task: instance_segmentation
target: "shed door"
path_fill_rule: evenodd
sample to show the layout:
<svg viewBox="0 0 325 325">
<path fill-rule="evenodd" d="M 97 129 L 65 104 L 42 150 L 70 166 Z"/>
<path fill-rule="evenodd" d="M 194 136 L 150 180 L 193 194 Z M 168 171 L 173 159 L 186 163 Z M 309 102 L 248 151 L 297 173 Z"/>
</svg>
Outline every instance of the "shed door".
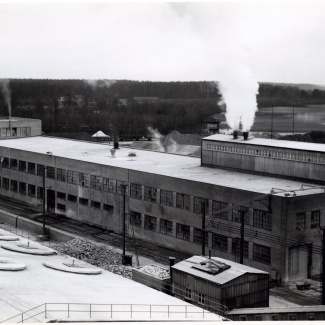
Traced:
<svg viewBox="0 0 325 325">
<path fill-rule="evenodd" d="M 289 268 L 288 272 L 290 281 L 291 280 L 302 279 L 306 279 L 308 276 L 308 251 L 304 248 L 306 247 L 290 247 L 289 250 Z"/>
</svg>

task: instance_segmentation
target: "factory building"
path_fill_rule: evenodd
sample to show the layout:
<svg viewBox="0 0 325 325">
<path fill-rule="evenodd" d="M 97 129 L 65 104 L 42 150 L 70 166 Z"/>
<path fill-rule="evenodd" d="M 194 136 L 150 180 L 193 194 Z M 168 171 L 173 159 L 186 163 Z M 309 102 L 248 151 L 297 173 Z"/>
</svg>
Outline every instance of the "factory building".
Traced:
<svg viewBox="0 0 325 325">
<path fill-rule="evenodd" d="M 0 117 L 0 139 L 5 138 L 16 138 L 23 137 L 38 136 L 42 135 L 42 124 L 41 120 L 37 119 L 31 119 L 16 117 Z"/>
<path fill-rule="evenodd" d="M 48 210 L 116 232 L 121 234 L 124 203 L 123 183 L 126 185 L 125 202 L 128 234 L 167 247 L 199 256 L 202 251 L 202 203 L 205 202 L 206 225 L 205 248 L 214 256 L 240 262 L 240 233 L 244 229 L 243 261 L 245 265 L 268 272 L 273 280 L 284 281 L 299 278 L 307 278 L 320 273 L 321 257 L 319 251 L 321 243 L 319 224 L 325 212 L 324 179 L 322 169 L 324 162 L 323 145 L 253 139 L 232 139 L 232 135 L 213 135 L 202 140 L 202 158 L 124 148 L 111 152 L 111 146 L 100 144 L 48 137 L 34 137 L 18 139 L 9 139 L 0 143 L 1 168 L 1 183 L 0 194 L 42 207 L 43 197 L 43 178 L 45 174 L 46 193 L 45 202 Z M 241 223 L 242 211 L 245 211 L 243 229 Z"/>
</svg>

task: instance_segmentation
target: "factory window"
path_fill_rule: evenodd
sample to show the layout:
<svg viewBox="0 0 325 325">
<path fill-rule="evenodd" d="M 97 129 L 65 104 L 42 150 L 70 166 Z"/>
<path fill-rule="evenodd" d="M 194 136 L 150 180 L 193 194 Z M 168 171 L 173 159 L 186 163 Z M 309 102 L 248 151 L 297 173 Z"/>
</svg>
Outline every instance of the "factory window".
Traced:
<svg viewBox="0 0 325 325">
<path fill-rule="evenodd" d="M 18 160 L 16 159 L 10 159 L 10 168 L 14 170 L 17 170 L 18 168 Z"/>
<path fill-rule="evenodd" d="M 66 198 L 66 194 L 62 192 L 57 191 L 57 198 L 64 199 L 65 201 Z"/>
<path fill-rule="evenodd" d="M 7 135 L 6 128 L 1 128 L 1 137 L 6 137 Z"/>
<path fill-rule="evenodd" d="M 177 238 L 188 241 L 190 240 L 190 226 L 185 225 L 177 223 L 176 226 L 176 238 Z"/>
<path fill-rule="evenodd" d="M 45 166 L 40 164 L 37 164 L 37 175 L 40 176 L 44 176 Z"/>
<path fill-rule="evenodd" d="M 26 183 L 20 182 L 19 183 L 19 193 L 25 195 L 26 195 Z"/>
<path fill-rule="evenodd" d="M 79 172 L 79 185 L 85 187 L 89 187 L 89 175 L 84 173 Z"/>
<path fill-rule="evenodd" d="M 28 173 L 31 174 L 35 175 L 35 163 L 28 162 Z"/>
<path fill-rule="evenodd" d="M 26 161 L 19 161 L 19 171 L 24 172 L 26 172 Z"/>
<path fill-rule="evenodd" d="M 21 128 L 22 132 L 22 136 L 24 137 L 32 135 L 31 134 L 31 128 L 29 127 L 23 127 Z"/>
<path fill-rule="evenodd" d="M 57 180 L 64 182 L 66 181 L 66 170 L 61 168 L 57 168 Z"/>
<path fill-rule="evenodd" d="M 55 179 L 55 168 L 50 166 L 47 166 L 47 178 L 54 179 Z"/>
<path fill-rule="evenodd" d="M 102 208 L 101 207 L 101 203 L 96 201 L 91 201 L 91 207 L 98 209 Z"/>
<path fill-rule="evenodd" d="M 192 295 L 192 290 L 188 288 L 186 288 L 185 291 L 185 296 L 187 299 L 191 299 Z"/>
<path fill-rule="evenodd" d="M 173 236 L 173 222 L 168 220 L 162 219 L 160 219 L 160 233 L 171 236 Z"/>
<path fill-rule="evenodd" d="M 77 196 L 69 194 L 68 195 L 68 199 L 67 197 L 68 201 L 76 203 L 77 201 Z"/>
<path fill-rule="evenodd" d="M 82 205 L 88 206 L 88 199 L 82 198 L 80 196 L 79 201 L 79 203 Z"/>
<path fill-rule="evenodd" d="M 90 175 L 90 188 L 100 190 L 101 188 L 101 177 L 92 175 Z"/>
<path fill-rule="evenodd" d="M 116 183 L 116 193 L 119 195 L 124 195 L 124 193 L 127 197 L 128 193 L 128 189 L 127 184 L 123 181 L 121 181 L 117 180 Z"/>
<path fill-rule="evenodd" d="M 218 234 L 213 234 L 212 237 L 212 248 L 213 248 L 222 252 L 227 252 L 228 250 L 228 238 L 229 237 Z"/>
<path fill-rule="evenodd" d="M 241 223 L 241 214 L 244 213 L 244 219 L 244 224 L 249 225 L 249 214 L 247 210 L 247 212 L 243 213 L 248 209 L 245 207 L 236 207 L 238 208 L 234 208 L 232 212 L 232 221 L 236 222 Z"/>
<path fill-rule="evenodd" d="M 253 260 L 261 263 L 270 265 L 271 263 L 271 248 L 269 247 L 253 243 Z"/>
<path fill-rule="evenodd" d="M 37 187 L 37 198 L 39 199 L 43 199 L 43 187 Z"/>
<path fill-rule="evenodd" d="M 18 191 L 18 182 L 15 180 L 11 180 L 11 182 L 10 187 L 11 191 L 16 192 Z"/>
<path fill-rule="evenodd" d="M 77 173 L 76 171 L 68 170 L 67 171 L 67 182 L 73 184 L 77 184 Z"/>
<path fill-rule="evenodd" d="M 297 230 L 301 231 L 306 229 L 306 213 L 297 213 L 296 216 L 296 230 Z"/>
<path fill-rule="evenodd" d="M 2 167 L 5 168 L 9 168 L 9 158 L 7 157 L 3 157 L 2 163 Z"/>
<path fill-rule="evenodd" d="M 147 215 L 145 215 L 144 226 L 144 228 L 148 230 L 154 231 L 158 230 L 156 229 L 157 227 L 157 218 L 153 216 Z"/>
<path fill-rule="evenodd" d="M 320 210 L 316 210 L 318 211 L 312 211 L 311 214 L 311 228 L 318 228 L 320 224 Z"/>
<path fill-rule="evenodd" d="M 3 178 L 2 187 L 7 190 L 9 190 L 9 179 L 7 178 Z"/>
<path fill-rule="evenodd" d="M 130 186 L 130 197 L 138 199 L 141 199 L 142 198 L 141 191 L 141 185 L 137 184 L 135 184 L 131 183 Z"/>
<path fill-rule="evenodd" d="M 62 211 L 66 211 L 66 206 L 64 204 L 58 203 L 57 204 L 57 209 Z"/>
<path fill-rule="evenodd" d="M 202 206 L 204 202 L 205 204 L 206 210 L 205 210 L 207 213 L 208 201 L 209 200 L 202 198 L 198 197 L 194 197 L 194 212 L 200 214 L 202 214 Z"/>
<path fill-rule="evenodd" d="M 233 238 L 232 241 L 232 254 L 239 257 L 240 255 L 240 245 L 241 241 L 240 238 Z M 244 258 L 248 258 L 249 252 L 249 245 L 248 241 L 244 241 L 244 252 L 243 254 Z"/>
<path fill-rule="evenodd" d="M 268 230 L 272 230 L 272 215 L 270 212 L 254 209 L 253 216 L 253 226 L 260 228 L 266 229 Z"/>
<path fill-rule="evenodd" d="M 193 243 L 200 245 L 202 244 L 202 238 L 203 233 L 201 229 L 195 228 L 194 227 L 193 239 Z M 205 232 L 205 246 L 208 246 L 208 232 Z"/>
<path fill-rule="evenodd" d="M 114 207 L 112 205 L 104 204 L 103 205 L 103 210 L 108 211 L 109 214 L 113 214 L 114 210 Z"/>
<path fill-rule="evenodd" d="M 157 189 L 155 188 L 145 186 L 145 195 L 144 199 L 147 201 L 154 202 L 156 202 L 157 198 Z"/>
<path fill-rule="evenodd" d="M 103 190 L 107 192 L 114 193 L 115 193 L 116 181 L 114 180 L 103 177 Z"/>
<path fill-rule="evenodd" d="M 139 227 L 141 227 L 141 213 L 133 211 L 130 211 L 130 221 L 131 225 Z"/>
<path fill-rule="evenodd" d="M 172 206 L 173 204 L 173 193 L 172 191 L 164 190 L 160 190 L 160 204 L 168 206 Z"/>
<path fill-rule="evenodd" d="M 176 207 L 185 210 L 190 210 L 190 196 L 185 194 L 177 193 L 176 198 Z"/>
<path fill-rule="evenodd" d="M 205 304 L 205 295 L 201 293 L 199 293 L 198 296 L 198 300 L 199 304 Z"/>
<path fill-rule="evenodd" d="M 31 184 L 28 184 L 28 196 L 33 197 L 37 196 L 36 195 L 36 186 Z"/>
<path fill-rule="evenodd" d="M 212 213 L 216 213 L 216 217 L 219 218 L 226 220 L 228 220 L 228 212 L 226 211 L 219 213 L 217 213 L 217 212 L 221 210 L 226 209 L 228 208 L 228 204 L 223 202 L 216 201 L 212 201 Z"/>
</svg>

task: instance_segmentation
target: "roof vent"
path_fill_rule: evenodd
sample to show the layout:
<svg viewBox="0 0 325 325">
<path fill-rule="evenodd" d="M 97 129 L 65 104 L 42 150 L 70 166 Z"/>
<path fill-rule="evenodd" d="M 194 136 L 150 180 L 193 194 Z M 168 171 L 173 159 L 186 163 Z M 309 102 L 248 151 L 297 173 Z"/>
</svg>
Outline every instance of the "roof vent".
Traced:
<svg viewBox="0 0 325 325">
<path fill-rule="evenodd" d="M 249 132 L 243 132 L 243 134 L 244 140 L 248 140 Z"/>
</svg>

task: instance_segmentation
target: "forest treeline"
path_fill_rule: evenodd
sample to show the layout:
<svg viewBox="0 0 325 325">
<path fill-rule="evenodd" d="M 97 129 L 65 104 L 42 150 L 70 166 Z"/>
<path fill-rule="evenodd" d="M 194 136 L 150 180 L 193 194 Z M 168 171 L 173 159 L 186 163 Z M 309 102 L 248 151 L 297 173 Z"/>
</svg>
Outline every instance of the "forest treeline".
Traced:
<svg viewBox="0 0 325 325">
<path fill-rule="evenodd" d="M 162 134 L 175 130 L 184 133 L 200 133 L 204 121 L 214 114 L 220 113 L 223 107 L 218 103 L 222 96 L 218 88 L 217 83 L 205 81 L 199 82 L 151 82 L 147 81 L 113 80 L 88 81 L 82 80 L 47 80 L 25 79 L 10 79 L 9 84 L 11 96 L 12 116 L 43 119 L 43 131 L 47 133 L 58 132 L 65 132 L 74 133 L 84 131 L 90 133 L 100 130 L 108 134 L 116 133 L 146 135 L 148 126 L 159 129 Z M 325 91 L 321 89 L 304 89 L 298 86 L 290 85 L 275 85 L 261 82 L 257 99 L 259 108 L 275 106 L 291 106 L 294 101 L 296 105 L 319 104 L 325 103 Z M 8 108 L 3 94 L 0 98 L 0 115 L 8 116 Z"/>
</svg>

